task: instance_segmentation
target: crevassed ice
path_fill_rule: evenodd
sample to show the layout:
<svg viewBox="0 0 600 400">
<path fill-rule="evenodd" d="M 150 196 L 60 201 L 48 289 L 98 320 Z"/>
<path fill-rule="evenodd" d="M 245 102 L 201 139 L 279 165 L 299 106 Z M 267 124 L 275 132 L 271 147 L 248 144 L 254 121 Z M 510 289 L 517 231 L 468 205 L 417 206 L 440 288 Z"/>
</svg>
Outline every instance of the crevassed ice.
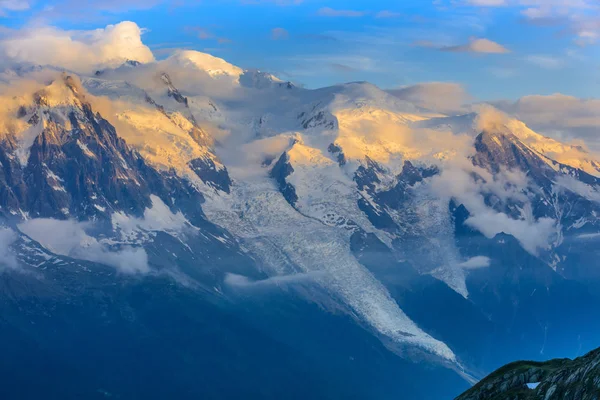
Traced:
<svg viewBox="0 0 600 400">
<path fill-rule="evenodd" d="M 361 265 L 357 261 L 351 253 L 345 231 L 327 226 L 316 220 L 302 215 L 292 208 L 266 177 L 238 183 L 234 187 L 231 196 L 207 196 L 207 201 L 203 207 L 208 217 L 214 222 L 221 225 L 243 240 L 243 244 L 259 254 L 266 263 L 288 258 L 292 265 L 285 266 L 299 272 L 321 271 L 325 273 L 315 275 L 315 279 L 322 285 L 341 297 L 360 317 L 377 331 L 398 343 L 414 345 L 451 361 L 455 361 L 456 357 L 447 345 L 424 332 L 402 311 L 391 297 L 384 286 Z M 275 274 L 283 274 L 282 266 L 275 264 L 269 265 Z M 243 211 L 243 219 L 239 217 Z"/>
</svg>

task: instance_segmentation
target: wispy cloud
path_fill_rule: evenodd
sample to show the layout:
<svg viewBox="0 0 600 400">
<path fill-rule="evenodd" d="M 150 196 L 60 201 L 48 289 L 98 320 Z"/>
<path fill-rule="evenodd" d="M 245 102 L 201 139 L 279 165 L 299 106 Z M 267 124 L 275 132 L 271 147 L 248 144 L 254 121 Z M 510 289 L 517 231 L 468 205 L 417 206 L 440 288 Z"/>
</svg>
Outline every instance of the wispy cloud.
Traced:
<svg viewBox="0 0 600 400">
<path fill-rule="evenodd" d="M 353 18 L 365 16 L 368 13 L 364 11 L 348 10 L 334 9 L 329 7 L 325 7 L 318 10 L 317 13 L 318 16 L 329 17 L 355 17 Z"/>
<path fill-rule="evenodd" d="M 143 248 L 136 248 L 124 246 L 117 249 L 113 249 L 107 245 L 100 242 L 87 234 L 86 230 L 92 228 L 92 223 L 69 220 L 40 219 L 27 220 L 19 225 L 19 229 L 27 235 L 38 242 L 48 250 L 56 254 L 99 263 L 114 267 L 121 273 L 131 274 L 146 273 L 150 272 L 147 254 Z"/>
<path fill-rule="evenodd" d="M 243 4 L 252 5 L 263 5 L 267 4 L 279 6 L 287 6 L 298 5 L 303 3 L 303 0 L 241 0 L 242 5 Z"/>
<path fill-rule="evenodd" d="M 11 229 L 7 227 L 0 227 L 0 272 L 6 269 L 14 270 L 18 268 L 17 260 L 14 252 L 11 247 L 18 237 L 16 233 Z"/>
<path fill-rule="evenodd" d="M 261 288 L 265 289 L 271 287 L 305 283 L 309 283 L 325 275 L 325 272 L 315 271 L 316 272 L 300 273 L 290 275 L 276 276 L 261 280 L 252 280 L 244 276 L 235 274 L 228 273 L 225 278 L 225 283 L 232 287 L 251 289 L 257 289 Z"/>
<path fill-rule="evenodd" d="M 369 57 L 360 55 L 320 54 L 315 55 L 297 56 L 289 58 L 286 60 L 295 66 L 287 72 L 292 76 L 302 77 L 318 75 L 322 74 L 324 69 L 329 69 L 335 72 L 355 72 L 359 71 L 366 72 L 380 72 L 382 67 L 377 61 Z"/>
<path fill-rule="evenodd" d="M 0 0 L 0 16 L 6 16 L 7 12 L 24 11 L 30 9 L 30 2 L 23 0 Z"/>
<path fill-rule="evenodd" d="M 463 111 L 463 105 L 471 101 L 471 97 L 462 85 L 456 83 L 440 82 L 426 82 L 394 89 L 388 90 L 388 92 L 399 98 L 410 102 L 424 108 L 441 112 L 459 112 Z"/>
<path fill-rule="evenodd" d="M 464 4 L 473 6 L 486 7 L 496 7 L 505 6 L 508 4 L 508 0 L 464 0 Z"/>
<path fill-rule="evenodd" d="M 343 73 L 350 73 L 358 71 L 356 68 L 343 64 L 337 63 L 333 63 L 329 65 L 333 71 Z"/>
<path fill-rule="evenodd" d="M 206 40 L 211 39 L 215 37 L 215 35 L 206 28 L 200 27 L 188 27 L 185 29 L 195 34 L 198 38 L 202 40 Z"/>
<path fill-rule="evenodd" d="M 233 42 L 231 40 L 225 37 L 220 37 L 215 34 L 207 28 L 203 27 L 186 27 L 185 30 L 194 35 L 201 40 L 214 40 L 218 42 L 216 43 L 223 44 L 227 44 Z"/>
<path fill-rule="evenodd" d="M 567 27 L 565 31 L 575 36 L 574 40 L 577 45 L 584 46 L 597 43 L 600 39 L 600 3 L 596 0 L 465 0 L 461 1 L 449 0 L 449 4 L 455 6 L 464 6 L 490 8 L 511 7 L 517 9 L 525 21 L 531 24 L 542 26 L 553 25 L 561 25 Z"/>
<path fill-rule="evenodd" d="M 376 14 L 375 15 L 376 18 L 397 18 L 403 16 L 403 14 L 402 13 L 386 10 L 382 10 L 384 11 L 381 11 Z"/>
<path fill-rule="evenodd" d="M 463 263 L 459 264 L 460 267 L 467 270 L 471 270 L 475 269 L 486 268 L 490 266 L 491 262 L 491 261 L 488 257 L 484 256 L 477 256 L 471 258 Z"/>
<path fill-rule="evenodd" d="M 449 46 L 439 49 L 443 51 L 454 52 L 469 52 L 476 53 L 499 54 L 503 54 L 511 52 L 507 48 L 495 42 L 488 39 L 482 38 L 484 39 L 471 39 L 469 43 L 461 45 L 453 46 Z"/>
<path fill-rule="evenodd" d="M 331 35 L 327 34 L 304 34 L 300 36 L 301 38 L 311 40 L 325 42 L 334 42 L 339 40 L 335 37 Z"/>
<path fill-rule="evenodd" d="M 289 38 L 289 33 L 286 29 L 279 27 L 275 28 L 273 28 L 271 32 L 271 38 L 274 40 L 285 40 Z"/>
<path fill-rule="evenodd" d="M 547 55 L 533 54 L 535 55 L 530 55 L 525 58 L 526 61 L 530 63 L 538 66 L 545 69 L 559 69 L 563 68 L 565 64 L 563 60 L 559 58 Z"/>
</svg>

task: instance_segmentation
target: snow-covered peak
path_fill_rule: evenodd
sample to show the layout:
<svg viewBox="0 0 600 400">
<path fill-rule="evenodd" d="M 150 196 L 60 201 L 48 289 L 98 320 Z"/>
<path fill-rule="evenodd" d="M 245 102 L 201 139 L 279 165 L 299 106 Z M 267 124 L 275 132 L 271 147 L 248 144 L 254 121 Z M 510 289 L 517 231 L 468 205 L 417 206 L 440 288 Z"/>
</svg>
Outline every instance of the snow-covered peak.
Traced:
<svg viewBox="0 0 600 400">
<path fill-rule="evenodd" d="M 181 66 L 186 67 L 192 67 L 204 71 L 214 78 L 222 77 L 224 76 L 234 78 L 237 82 L 244 71 L 240 68 L 220 58 L 216 57 L 209 54 L 191 50 L 180 50 L 173 54 L 168 60 Z"/>
<path fill-rule="evenodd" d="M 485 107 L 479 111 L 457 116 L 428 118 L 415 122 L 413 126 L 419 128 L 431 129 L 439 131 L 449 131 L 455 134 L 466 134 L 474 137 L 484 130 L 509 132 L 530 148 L 547 158 L 584 171 L 595 176 L 600 176 L 600 157 L 588 152 L 582 147 L 564 143 L 557 140 L 540 134 L 532 130 L 523 122 L 510 116 L 505 115 L 490 107 Z"/>
<path fill-rule="evenodd" d="M 245 87 L 259 89 L 268 89 L 274 87 L 282 87 L 293 88 L 293 85 L 291 83 L 285 82 L 273 75 L 269 73 L 263 72 L 256 69 L 252 69 L 244 71 L 240 78 L 240 84 Z"/>
<path fill-rule="evenodd" d="M 342 110 L 352 108 L 376 108 L 394 112 L 405 113 L 417 113 L 422 112 L 416 106 L 406 101 L 399 99 L 376 86 L 366 82 L 354 82 L 343 84 L 324 89 L 326 91 L 331 91 L 335 99 L 331 104 L 331 110 Z"/>
<path fill-rule="evenodd" d="M 563 143 L 551 138 L 539 134 L 530 129 L 525 123 L 516 119 L 512 119 L 506 124 L 510 131 L 528 146 L 547 157 L 566 165 L 580 169 L 594 176 L 600 176 L 600 158 L 581 147 Z"/>
<path fill-rule="evenodd" d="M 39 106 L 54 107 L 74 106 L 79 107 L 85 102 L 85 91 L 81 86 L 79 79 L 69 75 L 62 74 L 60 78 L 55 79 L 52 83 L 34 94 L 34 100 Z"/>
</svg>

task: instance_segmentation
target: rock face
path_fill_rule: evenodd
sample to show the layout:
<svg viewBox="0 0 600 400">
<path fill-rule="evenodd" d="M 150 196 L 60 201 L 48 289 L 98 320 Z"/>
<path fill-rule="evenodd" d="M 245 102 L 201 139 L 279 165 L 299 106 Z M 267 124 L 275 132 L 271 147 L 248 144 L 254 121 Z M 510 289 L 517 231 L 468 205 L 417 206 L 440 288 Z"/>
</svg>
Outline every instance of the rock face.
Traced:
<svg viewBox="0 0 600 400">
<path fill-rule="evenodd" d="M 0 185 L 0 196 L 4 198 L 3 212 L 15 215 L 25 213 L 31 217 L 39 217 L 65 219 L 74 217 L 81 220 L 92 218 L 107 218 L 110 212 L 123 211 L 139 217 L 150 204 L 150 194 L 155 193 L 169 206 L 174 206 L 172 199 L 195 196 L 197 201 L 202 202 L 202 195 L 180 180 L 170 178 L 149 167 L 138 153 L 129 148 L 123 139 L 118 136 L 114 127 L 92 109 L 72 77 L 64 75 L 64 81 L 56 81 L 54 85 L 63 86 L 67 92 L 68 105 L 60 107 L 51 107 L 45 91 L 37 92 L 34 104 L 19 115 L 30 124 L 30 131 L 37 133 L 29 149 L 20 148 L 16 137 L 7 136 L 0 144 L 0 157 L 3 167 L 3 175 Z"/>
<path fill-rule="evenodd" d="M 504 366 L 491 374 L 462 395 L 456 400 L 594 400 L 600 398 L 600 349 L 574 360 L 566 359 L 557 359 L 546 362 L 521 361 Z"/>
</svg>

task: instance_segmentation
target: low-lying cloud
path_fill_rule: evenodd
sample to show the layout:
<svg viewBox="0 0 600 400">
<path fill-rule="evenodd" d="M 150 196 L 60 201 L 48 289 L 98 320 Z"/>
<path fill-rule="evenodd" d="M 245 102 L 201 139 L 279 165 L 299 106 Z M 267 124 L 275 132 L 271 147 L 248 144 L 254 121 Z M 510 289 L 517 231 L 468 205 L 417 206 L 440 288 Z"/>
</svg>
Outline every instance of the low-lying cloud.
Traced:
<svg viewBox="0 0 600 400">
<path fill-rule="evenodd" d="M 246 288 L 263 288 L 271 286 L 280 286 L 314 281 L 317 278 L 324 275 L 326 273 L 317 271 L 315 272 L 292 274 L 292 275 L 275 276 L 262 280 L 252 280 L 244 276 L 230 273 L 227 274 L 225 278 L 225 283 L 231 287 Z"/>
<path fill-rule="evenodd" d="M 490 258 L 489 258 L 485 256 L 475 256 L 464 262 L 458 265 L 462 268 L 466 270 L 472 270 L 477 269 L 486 268 L 490 266 L 491 262 Z"/>
<path fill-rule="evenodd" d="M 14 244 L 18 237 L 16 233 L 11 229 L 7 227 L 0 227 L 0 272 L 9 269 L 13 270 L 18 268 L 17 260 L 14 252 L 11 247 L 13 243 Z"/>
<path fill-rule="evenodd" d="M 40 218 L 28 220 L 18 225 L 21 231 L 38 242 L 49 251 L 56 254 L 111 266 L 117 269 L 121 273 L 130 274 L 147 273 L 151 271 L 148 263 L 148 257 L 144 249 L 125 246 L 114 249 L 87 234 L 86 230 L 92 229 L 92 222 L 80 222 L 72 220 L 60 220 Z"/>
<path fill-rule="evenodd" d="M 527 203 L 527 199 L 522 193 L 522 189 L 528 183 L 521 174 L 508 172 L 494 177 L 485 170 L 473 166 L 467 159 L 461 165 L 455 161 L 450 165 L 446 166 L 442 173 L 432 179 L 432 188 L 436 194 L 443 197 L 452 198 L 467 208 L 471 215 L 465 223 L 483 234 L 490 239 L 501 233 L 505 233 L 514 236 L 529 253 L 537 255 L 540 250 L 547 249 L 556 234 L 556 221 L 550 218 L 535 219 L 531 213 L 525 213 L 518 219 L 513 218 L 488 206 L 485 201 L 484 193 L 490 193 L 494 194 L 503 201 L 513 200 Z M 475 180 L 473 173 L 484 177 L 484 180 Z"/>
</svg>

